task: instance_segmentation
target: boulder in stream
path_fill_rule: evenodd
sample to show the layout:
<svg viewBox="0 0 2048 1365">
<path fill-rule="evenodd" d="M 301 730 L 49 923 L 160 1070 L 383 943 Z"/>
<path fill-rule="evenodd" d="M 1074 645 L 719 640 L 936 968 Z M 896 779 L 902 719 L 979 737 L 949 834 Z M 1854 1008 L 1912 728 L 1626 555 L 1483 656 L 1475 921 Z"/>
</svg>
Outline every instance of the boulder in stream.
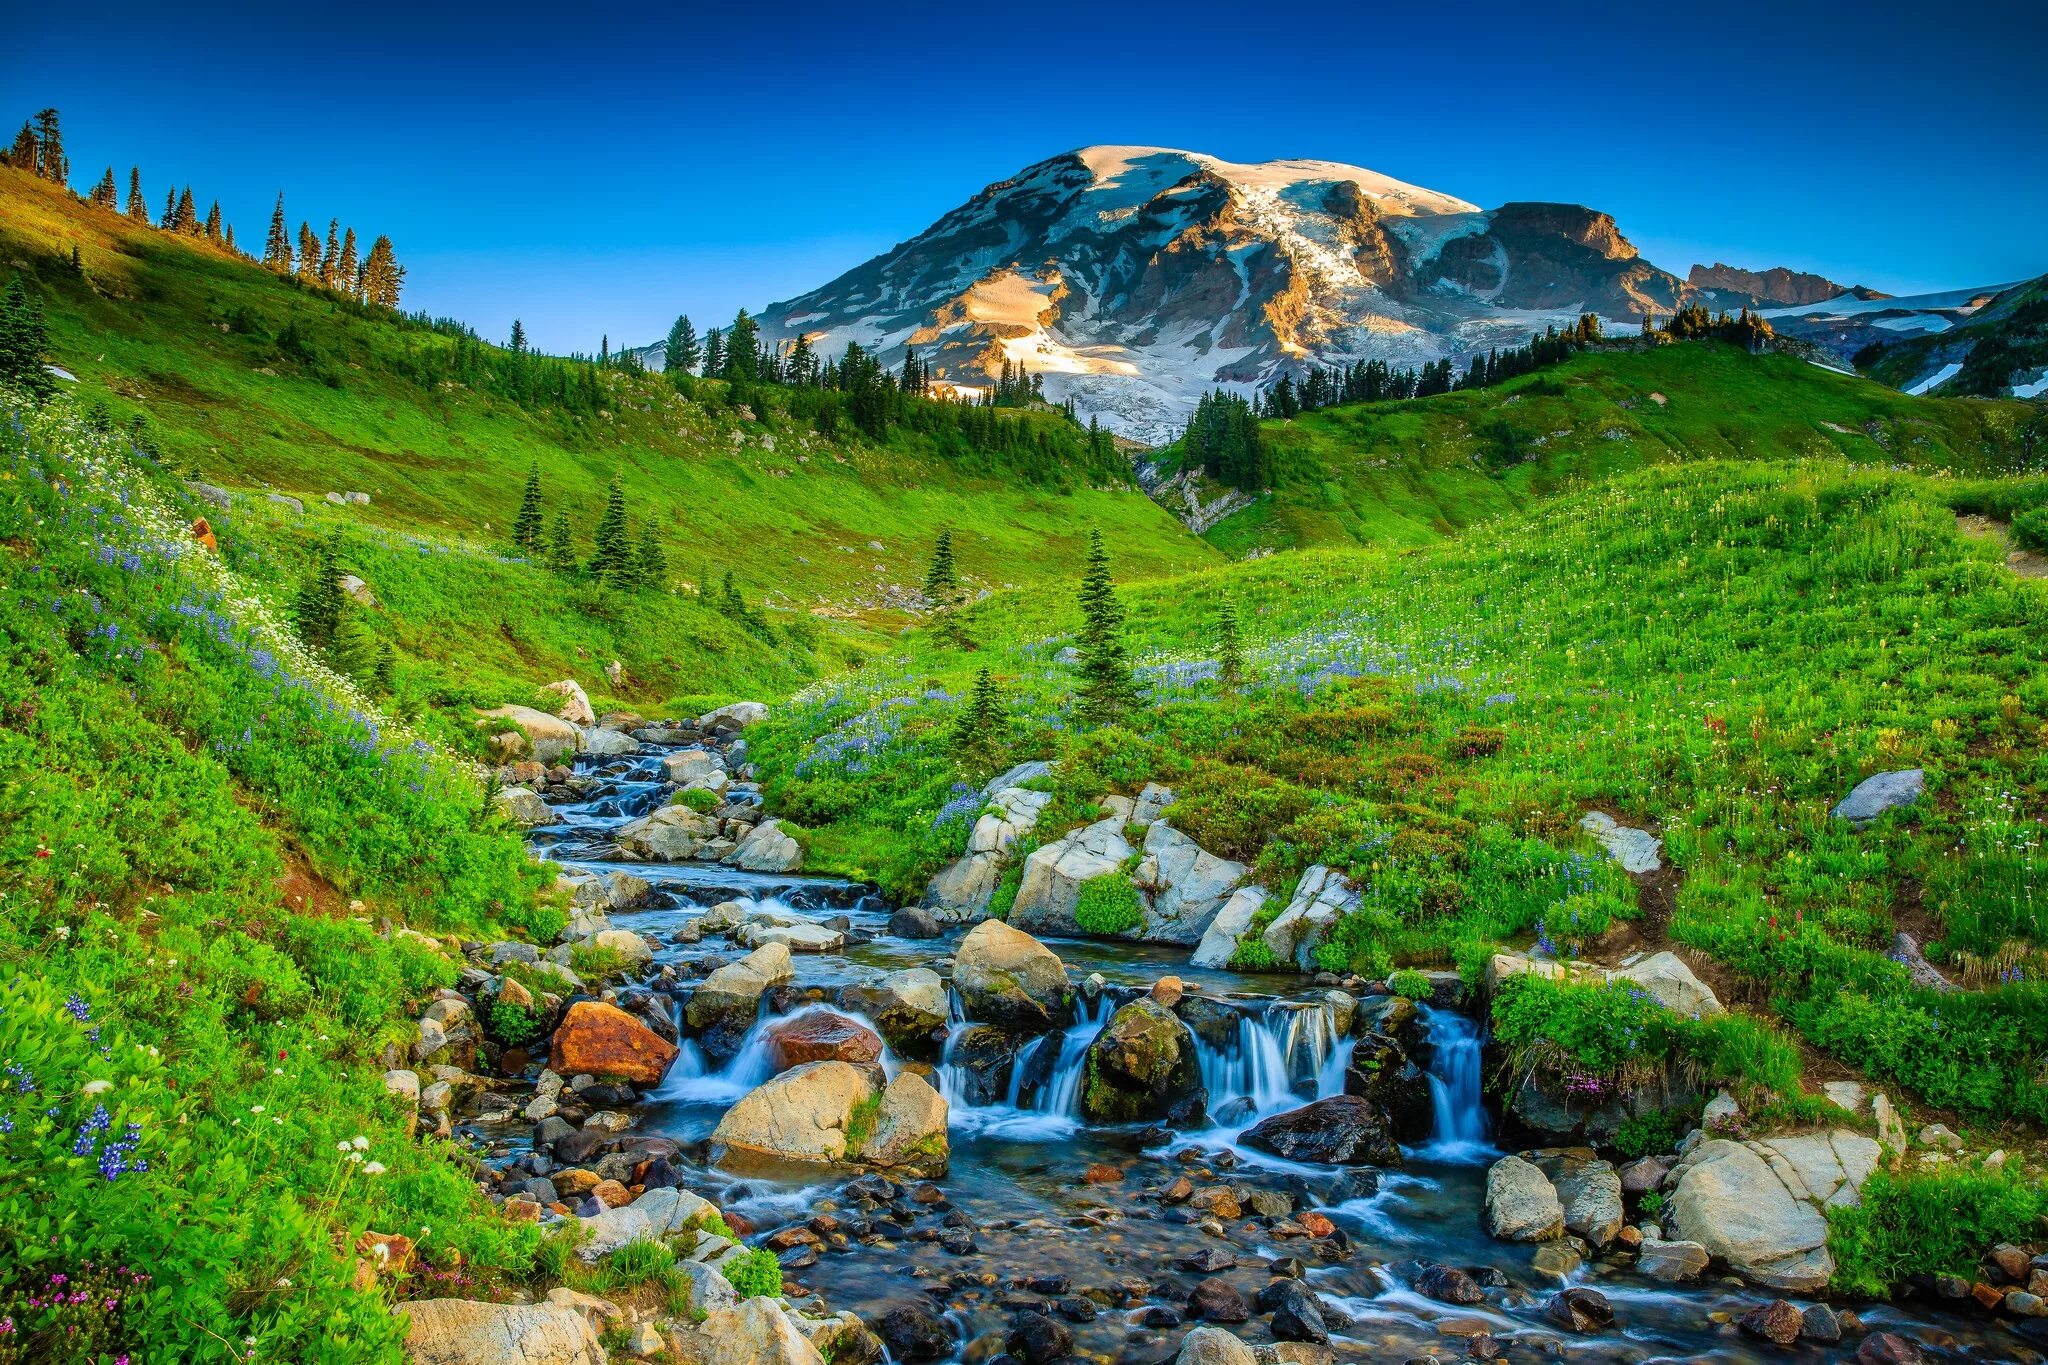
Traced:
<svg viewBox="0 0 2048 1365">
<path fill-rule="evenodd" d="M 795 980 L 790 950 L 782 944 L 768 944 L 710 974 L 686 1005 L 685 1018 L 691 1028 L 702 1033 L 705 1050 L 717 1059 L 729 1058 L 759 1015 L 761 997 L 766 990 Z"/>
<path fill-rule="evenodd" d="M 1588 1148 L 1538 1150 L 1524 1155 L 1547 1177 L 1563 1210 L 1565 1229 L 1585 1240 L 1595 1251 L 1605 1248 L 1618 1235 L 1626 1220 L 1621 1179 L 1613 1166 Z"/>
<path fill-rule="evenodd" d="M 1747 1145 L 1726 1139 L 1700 1141 L 1678 1164 L 1677 1182 L 1663 1221 L 1680 1239 L 1698 1242 L 1715 1258 L 1749 1282 L 1789 1292 L 1810 1293 L 1825 1287 L 1835 1267 L 1827 1246 L 1828 1222 L 1814 1204 L 1795 1195 L 1765 1159 Z"/>
<path fill-rule="evenodd" d="M 697 857 L 719 836 L 720 826 L 717 819 L 682 805 L 669 805 L 619 827 L 612 837 L 622 857 L 653 861 L 683 861 Z"/>
<path fill-rule="evenodd" d="M 1328 1164 L 1400 1167 L 1404 1161 L 1387 1115 L 1371 1102 L 1358 1096 L 1342 1095 L 1317 1100 L 1298 1108 L 1265 1118 L 1242 1135 L 1244 1144 L 1291 1160 Z"/>
<path fill-rule="evenodd" d="M 1055 954 L 1032 936 L 995 919 L 979 924 L 964 937 L 956 953 L 952 979 L 970 1017 L 1030 1034 L 1063 1027 L 1071 1017 L 1070 994 L 1065 966 Z"/>
<path fill-rule="evenodd" d="M 803 847 L 787 831 L 780 820 L 768 819 L 755 825 L 723 860 L 746 871 L 765 872 L 792 872 L 801 868 L 804 858 Z"/>
<path fill-rule="evenodd" d="M 1189 1104 L 1202 1088 L 1195 1039 L 1188 1027 L 1169 1009 L 1148 997 L 1121 1007 L 1088 1047 L 1080 1099 L 1082 1115 L 1092 1123 L 1127 1123 L 1186 1117 Z"/>
<path fill-rule="evenodd" d="M 948 1004 L 944 981 L 929 968 L 913 968 L 892 973 L 871 985 L 849 986 L 840 991 L 839 1004 L 868 1016 L 892 1049 L 903 1055 L 925 1061 L 937 1061 L 947 1024 Z"/>
<path fill-rule="evenodd" d="M 767 1034 L 772 1068 L 778 1072 L 811 1062 L 833 1060 L 862 1065 L 879 1063 L 883 1050 L 883 1041 L 877 1033 L 855 1020 L 822 1008 L 801 1012 L 771 1026 Z"/>
<path fill-rule="evenodd" d="M 550 1043 L 550 1068 L 560 1076 L 587 1075 L 619 1078 L 644 1087 L 658 1084 L 678 1054 L 678 1048 L 622 1009 L 601 1002 L 584 1000 L 571 1005 Z"/>
<path fill-rule="evenodd" d="M 871 1071 L 840 1061 L 820 1061 L 803 1065 L 777 1075 L 744 1096 L 727 1111 L 710 1138 L 714 1146 L 736 1153 L 803 1162 L 838 1162 L 851 1156 L 848 1132 L 856 1109 L 870 1105 L 876 1091 Z"/>
<path fill-rule="evenodd" d="M 1564 1210 L 1556 1191 L 1541 1169 L 1520 1157 L 1508 1156 L 1495 1163 L 1488 1171 L 1485 1196 L 1485 1222 L 1490 1235 L 1505 1240 L 1523 1242 L 1547 1241 L 1564 1235 Z"/>
</svg>

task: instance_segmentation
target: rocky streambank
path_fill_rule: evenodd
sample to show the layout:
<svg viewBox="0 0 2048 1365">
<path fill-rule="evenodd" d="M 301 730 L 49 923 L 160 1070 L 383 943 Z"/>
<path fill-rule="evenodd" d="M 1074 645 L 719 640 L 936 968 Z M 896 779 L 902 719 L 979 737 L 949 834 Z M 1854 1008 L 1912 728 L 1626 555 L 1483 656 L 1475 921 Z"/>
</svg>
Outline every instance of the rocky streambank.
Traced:
<svg viewBox="0 0 2048 1365">
<path fill-rule="evenodd" d="M 1600 1135 L 1509 1152 L 1492 1133 L 1523 1122 L 1483 1100 L 1483 1038 L 1456 977 L 1435 977 L 1424 1001 L 1393 995 L 1386 983 L 1331 979 L 1258 995 L 1194 959 L 1245 887 L 1241 870 L 1181 845 L 1163 789 L 1106 809 L 1103 822 L 1007 864 L 1043 803 L 1027 772 L 996 788 L 954 885 L 989 889 L 1018 872 L 1020 913 L 995 921 L 970 904 L 890 907 L 868 889 L 737 856 L 767 824 L 743 747 L 752 711 L 672 721 L 568 716 L 573 749 L 506 760 L 546 812 L 528 821 L 535 848 L 562 863 L 573 917 L 557 944 L 436 944 L 461 960 L 462 984 L 431 1003 L 387 1081 L 429 1128 L 466 1144 L 503 1215 L 574 1234 L 577 1258 L 596 1267 L 639 1243 L 659 1244 L 691 1286 L 687 1305 L 555 1291 L 536 1304 L 414 1303 L 413 1355 L 427 1361 L 677 1359 L 726 1365 L 1010 1360 L 1035 1365 L 1071 1358 L 1230 1365 L 1366 1360 L 1773 1358 L 1784 1342 L 1876 1360 L 2021 1358 L 2020 1316 L 1833 1304 L 1818 1286 L 1813 1225 L 1869 1175 L 1859 1133 L 1754 1137 L 1706 1122 L 1666 1154 L 1622 1163 Z M 1072 938 L 1060 906 L 1087 858 L 1134 855 L 1146 924 L 1173 942 L 1111 950 Z M 1294 898 L 1296 949 L 1349 890 L 1327 876 Z M 1640 973 L 1647 989 L 1683 993 L 1687 982 L 1655 962 Z"/>
</svg>

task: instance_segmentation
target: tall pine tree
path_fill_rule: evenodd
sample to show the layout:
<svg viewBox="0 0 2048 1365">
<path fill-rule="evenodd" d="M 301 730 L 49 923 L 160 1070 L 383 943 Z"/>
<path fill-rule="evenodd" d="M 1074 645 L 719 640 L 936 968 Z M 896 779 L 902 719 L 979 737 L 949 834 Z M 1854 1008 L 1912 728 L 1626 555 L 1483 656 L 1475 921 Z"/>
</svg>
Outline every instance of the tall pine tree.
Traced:
<svg viewBox="0 0 2048 1365">
<path fill-rule="evenodd" d="M 345 604 L 345 595 L 340 585 L 341 571 L 336 550 L 332 542 L 323 541 L 315 550 L 313 559 L 293 599 L 293 613 L 300 638 L 312 651 L 330 659 L 342 634 L 341 626 Z"/>
<path fill-rule="evenodd" d="M 587 567 L 594 578 L 611 587 L 632 587 L 635 574 L 635 552 L 629 534 L 626 501 L 620 480 L 615 475 L 609 486 L 605 507 L 594 533 L 594 553 Z"/>
<path fill-rule="evenodd" d="M 701 358 L 701 349 L 694 328 L 686 314 L 678 317 L 667 336 L 664 354 L 664 370 L 671 374 L 687 374 L 694 370 Z"/>
<path fill-rule="evenodd" d="M 396 260 L 394 247 L 389 236 L 380 234 L 373 242 L 362 269 L 361 291 L 366 303 L 394 310 L 398 307 L 406 271 Z"/>
<path fill-rule="evenodd" d="M 1084 620 L 1077 643 L 1080 683 L 1077 716 L 1086 725 L 1113 724 L 1137 703 L 1136 688 L 1121 633 L 1124 618 L 1111 581 L 1108 558 L 1099 530 L 1091 530 L 1084 574 L 1078 597 Z"/>
<path fill-rule="evenodd" d="M 957 596 L 960 586 L 955 563 L 951 529 L 942 529 L 938 535 L 925 579 L 924 596 L 935 606 L 948 604 Z"/>
<path fill-rule="evenodd" d="M 89 196 L 89 202 L 95 207 L 110 211 L 118 211 L 119 203 L 116 183 L 113 168 L 109 165 Z"/>
<path fill-rule="evenodd" d="M 292 262 L 291 240 L 284 205 L 283 193 L 279 191 L 267 234 L 262 263 L 273 272 L 283 275 L 291 274 Z"/>
<path fill-rule="evenodd" d="M 550 534 L 548 550 L 549 567 L 557 572 L 568 573 L 576 568 L 576 556 L 573 535 L 567 511 L 559 507 L 555 514 Z"/>
<path fill-rule="evenodd" d="M 512 527 L 512 537 L 515 545 L 529 554 L 537 554 L 542 546 L 542 534 L 544 522 L 540 476 L 537 465 L 531 467 L 523 492 L 521 503 Z"/>
<path fill-rule="evenodd" d="M 1239 619 L 1234 599 L 1226 593 L 1218 605 L 1217 626 L 1219 681 L 1226 690 L 1235 690 L 1242 681 L 1244 664 L 1239 632 Z"/>
<path fill-rule="evenodd" d="M 68 184 L 69 164 L 63 148 L 57 109 L 47 108 L 36 113 L 37 172 L 45 179 L 60 185 Z"/>
<path fill-rule="evenodd" d="M 951 756 L 967 776 L 978 781 L 993 773 L 1000 764 L 1007 748 L 1009 714 L 1000 690 L 987 667 L 978 670 L 970 692 L 956 719 L 948 744 Z"/>
<path fill-rule="evenodd" d="M 139 170 L 139 166 L 131 166 L 126 212 L 127 216 L 131 221 L 147 225 L 149 218 L 147 202 L 142 190 Z"/>
<path fill-rule="evenodd" d="M 0 298 L 0 384 L 15 387 L 38 399 L 46 398 L 54 389 L 54 382 L 47 369 L 47 326 L 39 303 L 30 296 L 20 276 L 15 274 Z"/>
</svg>

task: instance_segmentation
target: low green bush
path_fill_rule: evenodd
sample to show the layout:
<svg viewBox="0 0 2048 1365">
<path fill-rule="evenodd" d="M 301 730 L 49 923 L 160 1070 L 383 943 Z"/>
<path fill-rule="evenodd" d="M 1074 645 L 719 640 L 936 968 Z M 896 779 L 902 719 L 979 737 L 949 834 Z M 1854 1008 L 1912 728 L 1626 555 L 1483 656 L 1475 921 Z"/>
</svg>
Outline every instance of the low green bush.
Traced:
<svg viewBox="0 0 2048 1365">
<path fill-rule="evenodd" d="M 1975 1280 L 1979 1258 L 1998 1242 L 2024 1243 L 2038 1237 L 2038 1219 L 2048 1215 L 2048 1188 L 2013 1175 L 1952 1167 L 1898 1174 L 1879 1169 L 1864 1182 L 1859 1206 L 1830 1207 L 1828 1245 L 1838 1265 L 1832 1288 L 1846 1294 L 1883 1299 L 1915 1274 L 1952 1274 Z"/>
<path fill-rule="evenodd" d="M 1109 937 L 1128 932 L 1143 923 L 1143 909 L 1137 890 L 1128 876 L 1122 873 L 1114 873 L 1090 879 L 1082 884 L 1074 912 L 1075 921 L 1086 934 Z"/>
<path fill-rule="evenodd" d="M 1394 994 L 1412 1000 L 1427 1000 L 1433 995 L 1433 986 L 1429 977 L 1419 970 L 1404 968 L 1393 973 L 1389 982 L 1390 988 Z"/>
<path fill-rule="evenodd" d="M 697 787 L 693 787 L 678 792 L 674 799 L 673 804 L 681 805 L 700 813 L 705 813 L 717 808 L 721 803 L 721 799 L 708 789 Z"/>
<path fill-rule="evenodd" d="M 742 1300 L 760 1296 L 777 1297 L 783 1292 L 782 1268 L 774 1253 L 766 1248 L 756 1248 L 730 1260 L 723 1268 L 724 1275 Z"/>
</svg>

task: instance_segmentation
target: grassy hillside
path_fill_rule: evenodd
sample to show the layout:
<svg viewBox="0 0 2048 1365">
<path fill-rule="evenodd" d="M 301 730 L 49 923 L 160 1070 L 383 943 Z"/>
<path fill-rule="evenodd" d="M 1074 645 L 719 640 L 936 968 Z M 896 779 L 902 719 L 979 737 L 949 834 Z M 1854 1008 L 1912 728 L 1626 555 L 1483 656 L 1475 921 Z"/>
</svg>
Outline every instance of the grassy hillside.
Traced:
<svg viewBox="0 0 2048 1365">
<path fill-rule="evenodd" d="M 1837 457 L 1858 463 L 2005 472 L 2026 460 L 2032 411 L 2026 404 L 1919 399 L 1782 355 L 1754 356 L 1720 343 L 1692 342 L 1644 349 L 1600 350 L 1493 388 L 1407 401 L 1340 406 L 1264 424 L 1278 487 L 1270 495 L 1211 529 L 1206 538 L 1234 557 L 1252 550 L 1338 543 L 1417 546 L 1558 491 L 1648 465 L 1718 459 L 1769 460 Z"/>
<path fill-rule="evenodd" d="M 899 427 L 880 445 L 841 433 L 829 438 L 788 419 L 774 390 L 756 390 L 745 411 L 729 406 L 722 383 L 700 383 L 692 400 L 659 377 L 600 371 L 597 402 L 548 402 L 441 379 L 461 343 L 454 335 L 295 285 L 195 239 L 173 237 L 94 209 L 23 173 L 0 167 L 0 255 L 33 283 L 49 314 L 55 361 L 76 376 L 79 400 L 122 426 L 142 418 L 145 443 L 173 470 L 238 494 L 226 527 L 295 572 L 312 537 L 336 532 L 384 605 L 372 628 L 436 668 L 437 685 L 505 687 L 514 677 L 574 672 L 588 683 L 598 663 L 622 659 L 629 679 L 618 699 L 645 706 L 679 692 L 781 689 L 842 660 L 828 633 L 823 653 L 783 631 L 755 641 L 683 600 L 730 568 L 747 598 L 800 614 L 818 605 L 832 618 L 888 627 L 904 619 L 890 605 L 919 583 L 933 536 L 950 525 L 962 570 L 972 584 L 1023 585 L 1067 575 L 1088 527 L 1100 527 L 1127 563 L 1146 572 L 1183 571 L 1213 555 L 1135 490 L 1091 487 L 1085 470 L 1022 480 L 989 454 Z M 552 510 L 567 507 L 584 554 L 611 477 L 622 479 L 635 517 L 658 522 L 671 564 L 671 594 L 561 622 L 562 581 L 507 558 L 508 532 L 529 469 L 538 468 Z M 368 507 L 331 508 L 320 501 L 331 490 L 369 493 Z M 263 500 L 272 491 L 302 500 L 304 517 Z M 1018 420 L 1057 424 L 1057 414 L 1033 413 Z"/>
<path fill-rule="evenodd" d="M 1627 474 L 1452 540 L 1416 549 L 1327 549 L 1265 559 L 1124 591 L 1144 704 L 1120 729 L 1073 731 L 1073 670 L 1055 660 L 1080 623 L 1070 600 L 1014 595 L 982 604 L 966 623 L 976 654 L 926 638 L 850 683 L 811 689 L 755 743 L 783 807 L 820 826 L 813 847 L 908 887 L 961 847 L 979 773 L 953 763 L 947 740 L 971 669 L 990 665 L 1003 679 L 1015 717 L 1000 757 L 1060 756 L 1060 793 L 1041 838 L 1091 818 L 1094 796 L 1161 779 L 1181 792 L 1176 824 L 1210 849 L 1249 861 L 1282 904 L 1303 867 L 1323 861 L 1356 877 L 1366 902 L 1321 951 L 1323 965 L 1381 975 L 1397 965 L 1475 965 L 1492 944 L 1546 942 L 1593 957 L 1670 943 L 1706 954 L 1711 978 L 1827 1059 L 1985 1124 L 2016 1115 L 2048 1123 L 2048 1077 L 2038 1043 L 2048 1019 L 2048 922 L 2033 893 L 2039 810 L 2048 791 L 2045 588 L 2012 574 L 1989 544 L 1958 534 L 1951 498 L 1985 496 L 1945 478 L 1838 460 L 1671 463 Z M 1575 827 L 1593 807 L 1660 831 L 1676 870 L 1642 889 L 1627 885 Z M 1861 834 L 1825 814 L 1863 776 L 1916 765 L 1928 770 L 1929 797 Z M 1896 928 L 1911 929 L 1950 972 L 1987 990 L 1955 997 L 1918 990 L 1884 953 Z M 1236 693 L 1217 684 L 1216 603 L 1227 593 L 1240 605 L 1250 681 Z M 1793 1049 L 1733 1047 L 1781 1085 L 1800 1068 Z M 2045 489 L 2029 480 L 1999 487 L 2037 503 Z M 1724 1057 L 1709 1074 L 1748 1074 Z"/>
</svg>

